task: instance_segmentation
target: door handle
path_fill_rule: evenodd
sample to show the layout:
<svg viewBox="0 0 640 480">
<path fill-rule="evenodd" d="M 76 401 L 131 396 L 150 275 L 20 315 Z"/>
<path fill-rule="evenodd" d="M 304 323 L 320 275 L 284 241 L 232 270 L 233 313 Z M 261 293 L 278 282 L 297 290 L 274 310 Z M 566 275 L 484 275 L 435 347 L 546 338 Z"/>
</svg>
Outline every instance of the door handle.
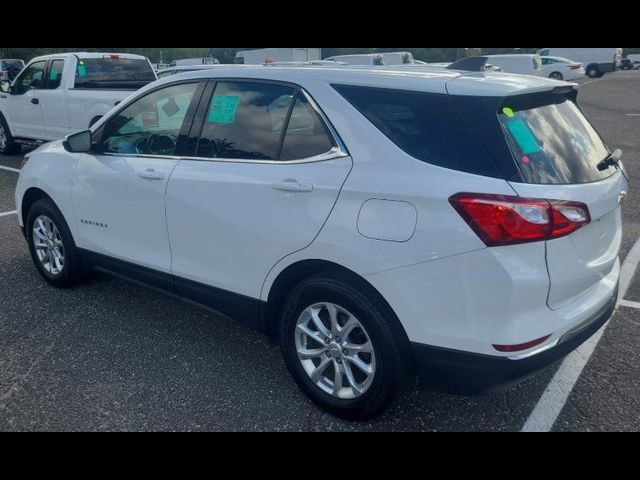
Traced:
<svg viewBox="0 0 640 480">
<path fill-rule="evenodd" d="M 31 103 L 35 105 L 39 105 L 40 101 L 40 100 L 36 98 L 32 98 L 34 99 L 31 99 Z"/>
<path fill-rule="evenodd" d="M 281 182 L 275 183 L 272 186 L 273 189 L 284 192 L 295 193 L 309 193 L 313 192 L 313 184 L 301 183 L 296 180 L 292 179 L 288 179 Z"/>
<path fill-rule="evenodd" d="M 164 178 L 164 174 L 160 172 L 157 172 L 153 169 L 148 169 L 146 170 L 138 173 L 138 176 L 143 179 L 148 180 L 163 180 Z"/>
</svg>

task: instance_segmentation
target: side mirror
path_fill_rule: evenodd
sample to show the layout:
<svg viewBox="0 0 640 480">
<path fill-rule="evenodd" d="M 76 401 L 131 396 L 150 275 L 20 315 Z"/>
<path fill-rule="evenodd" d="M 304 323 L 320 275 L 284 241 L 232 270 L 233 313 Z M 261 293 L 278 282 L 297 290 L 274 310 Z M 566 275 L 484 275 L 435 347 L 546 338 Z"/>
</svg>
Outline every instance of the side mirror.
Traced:
<svg viewBox="0 0 640 480">
<path fill-rule="evenodd" d="M 11 92 L 11 85 L 9 81 L 4 80 L 0 82 L 0 91 L 3 93 L 10 94 Z"/>
<path fill-rule="evenodd" d="M 63 143 L 64 148 L 69 152 L 76 153 L 87 153 L 91 151 L 92 145 L 92 134 L 90 130 L 87 130 L 76 133 L 67 136 Z"/>
</svg>

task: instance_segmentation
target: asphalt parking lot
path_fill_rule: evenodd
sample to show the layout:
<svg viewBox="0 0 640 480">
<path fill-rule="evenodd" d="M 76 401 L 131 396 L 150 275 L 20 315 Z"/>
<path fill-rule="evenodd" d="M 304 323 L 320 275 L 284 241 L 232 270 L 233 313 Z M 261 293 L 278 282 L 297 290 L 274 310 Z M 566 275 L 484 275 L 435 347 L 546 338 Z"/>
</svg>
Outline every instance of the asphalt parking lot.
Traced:
<svg viewBox="0 0 640 480">
<path fill-rule="evenodd" d="M 342 422 L 314 407 L 294 385 L 277 350 L 260 334 L 181 302 L 111 277 L 97 276 L 87 284 L 64 292 L 45 285 L 33 266 L 15 216 L 14 190 L 18 175 L 9 169 L 19 168 L 22 157 L 0 157 L 0 431 L 77 430 L 185 430 L 354 431 L 359 430 L 392 431 L 520 431 L 527 425 L 544 425 L 559 431 L 639 431 L 640 423 L 640 276 L 629 285 L 624 306 L 620 306 L 590 357 L 581 354 L 586 365 L 579 376 L 573 366 L 581 363 L 579 357 L 570 365 L 558 365 L 531 380 L 503 392 L 477 398 L 458 397 L 415 390 L 408 400 L 381 418 L 366 424 Z M 640 72 L 618 72 L 599 80 L 582 82 L 580 102 L 611 148 L 621 148 L 632 183 L 624 212 L 623 260 L 640 238 Z M 569 396 L 556 394 L 576 382 Z"/>
</svg>

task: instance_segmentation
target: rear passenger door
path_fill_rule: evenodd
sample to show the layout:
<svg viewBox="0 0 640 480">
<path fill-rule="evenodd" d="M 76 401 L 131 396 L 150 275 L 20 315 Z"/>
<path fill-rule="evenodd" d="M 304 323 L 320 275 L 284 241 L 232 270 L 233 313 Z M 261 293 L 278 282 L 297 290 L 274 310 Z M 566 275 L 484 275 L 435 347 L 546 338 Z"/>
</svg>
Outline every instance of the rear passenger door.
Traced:
<svg viewBox="0 0 640 480">
<path fill-rule="evenodd" d="M 204 304 L 208 304 L 225 314 L 237 317 L 244 298 L 258 299 L 265 278 L 272 267 L 282 258 L 311 244 L 329 215 L 353 163 L 324 117 L 307 94 L 294 86 L 272 82 L 234 80 L 210 82 L 204 95 L 187 146 L 189 158 L 183 157 L 172 174 L 167 191 L 167 218 L 172 254 L 172 271 L 176 277 L 176 287 L 182 294 Z"/>
</svg>

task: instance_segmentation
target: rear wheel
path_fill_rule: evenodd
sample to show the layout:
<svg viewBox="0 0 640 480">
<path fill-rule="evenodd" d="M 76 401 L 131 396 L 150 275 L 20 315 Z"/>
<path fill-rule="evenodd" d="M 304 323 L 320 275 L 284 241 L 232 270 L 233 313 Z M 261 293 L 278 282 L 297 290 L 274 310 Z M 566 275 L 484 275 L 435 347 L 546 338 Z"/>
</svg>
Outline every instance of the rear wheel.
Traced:
<svg viewBox="0 0 640 480">
<path fill-rule="evenodd" d="M 587 69 L 586 73 L 589 78 L 599 78 L 603 76 L 603 74 L 602 74 L 597 66 L 589 66 Z"/>
<path fill-rule="evenodd" d="M 562 81 L 564 78 L 561 72 L 552 72 L 549 76 L 549 78 L 556 80 Z"/>
<path fill-rule="evenodd" d="M 413 377 L 407 342 L 399 330 L 395 320 L 379 298 L 368 289 L 351 280 L 336 274 L 313 277 L 304 281 L 294 289 L 283 308 L 280 335 L 282 353 L 289 370 L 304 393 L 320 407 L 337 416 L 353 420 L 366 420 L 381 414 L 395 401 L 401 398 L 411 384 Z"/>
<path fill-rule="evenodd" d="M 17 154 L 21 151 L 22 145 L 16 142 L 11 134 L 10 130 L 3 116 L 0 114 L 0 154 L 7 155 L 12 155 Z"/>
<path fill-rule="evenodd" d="M 59 210 L 50 199 L 41 199 L 34 203 L 29 210 L 25 226 L 30 252 L 35 265 L 39 272 L 47 282 L 56 287 L 63 288 L 75 285 L 84 279 L 84 271 L 80 257 L 67 224 Z"/>
</svg>

